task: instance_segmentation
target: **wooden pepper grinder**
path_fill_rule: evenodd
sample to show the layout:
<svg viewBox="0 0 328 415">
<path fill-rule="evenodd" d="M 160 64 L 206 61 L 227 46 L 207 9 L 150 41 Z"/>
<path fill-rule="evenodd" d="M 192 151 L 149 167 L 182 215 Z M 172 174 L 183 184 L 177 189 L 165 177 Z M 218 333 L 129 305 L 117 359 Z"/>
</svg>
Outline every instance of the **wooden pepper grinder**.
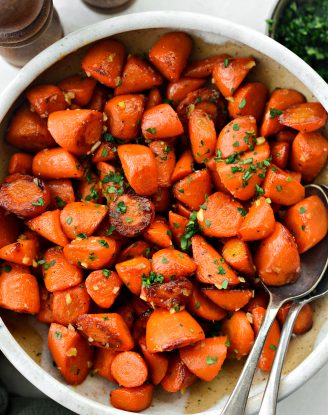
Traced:
<svg viewBox="0 0 328 415">
<path fill-rule="evenodd" d="M 62 37 L 63 33 L 59 17 L 53 6 L 52 0 L 0 0 L 0 53 L 7 61 L 13 65 L 21 67 L 37 54 Z"/>
</svg>

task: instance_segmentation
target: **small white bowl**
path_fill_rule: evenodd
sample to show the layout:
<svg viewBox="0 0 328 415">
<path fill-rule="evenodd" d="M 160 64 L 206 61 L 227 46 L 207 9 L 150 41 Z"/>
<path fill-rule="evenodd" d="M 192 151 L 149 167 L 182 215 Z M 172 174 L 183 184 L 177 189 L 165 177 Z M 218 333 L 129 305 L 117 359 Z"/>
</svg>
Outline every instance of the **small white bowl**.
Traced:
<svg viewBox="0 0 328 415">
<path fill-rule="evenodd" d="M 258 64 L 250 77 L 264 82 L 270 87 L 290 87 L 300 90 L 310 99 L 317 99 L 328 111 L 328 86 L 321 77 L 303 61 L 287 49 L 270 38 L 250 29 L 219 18 L 183 12 L 168 12 L 160 11 L 126 15 L 103 21 L 74 32 L 56 43 L 37 56 L 21 70 L 0 96 L 0 136 L 3 137 L 8 120 L 13 110 L 21 100 L 20 96 L 31 83 L 44 81 L 55 82 L 79 70 L 79 62 L 87 45 L 97 40 L 114 35 L 125 43 L 128 49 L 137 52 L 147 51 L 150 46 L 160 33 L 173 30 L 184 30 L 195 38 L 194 57 L 206 56 L 219 50 L 242 56 L 251 54 L 257 58 Z M 87 415 L 117 415 L 127 413 L 111 407 L 108 403 L 110 389 L 115 386 L 98 377 L 90 377 L 81 385 L 77 387 L 68 386 L 53 366 L 51 357 L 47 349 L 46 340 L 47 327 L 35 321 L 34 317 L 18 316 L 13 320 L 7 314 L 0 310 L 0 346 L 2 351 L 20 372 L 33 384 L 43 392 L 64 406 L 80 414 Z M 286 397 L 309 379 L 328 359 L 328 326 L 324 324 L 328 309 L 328 300 L 323 300 L 316 306 L 314 331 L 292 341 L 288 367 L 294 369 L 282 379 L 280 393 L 280 398 Z M 225 387 L 230 390 L 237 371 L 229 366 L 224 371 L 226 379 L 221 373 L 215 382 L 210 384 L 198 383 L 192 387 L 191 395 L 170 394 L 162 392 L 156 393 L 155 404 L 144 413 L 151 414 L 179 415 L 184 413 L 217 414 L 226 402 Z M 258 411 L 264 384 L 260 382 L 264 376 L 258 372 L 257 383 L 252 389 L 248 404 L 248 414 Z M 0 144 L 0 177 L 5 175 L 10 148 L 1 139 Z M 321 180 L 328 182 L 326 172 L 321 175 Z"/>
</svg>

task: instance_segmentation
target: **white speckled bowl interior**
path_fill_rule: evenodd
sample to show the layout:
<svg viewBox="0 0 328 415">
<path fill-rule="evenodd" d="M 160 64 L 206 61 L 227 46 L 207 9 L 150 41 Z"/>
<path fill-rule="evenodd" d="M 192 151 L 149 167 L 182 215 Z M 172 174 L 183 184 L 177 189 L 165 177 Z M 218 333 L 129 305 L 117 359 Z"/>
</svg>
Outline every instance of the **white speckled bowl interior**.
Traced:
<svg viewBox="0 0 328 415">
<path fill-rule="evenodd" d="M 276 87 L 292 87 L 304 93 L 308 99 L 320 101 L 328 111 L 328 86 L 313 70 L 295 55 L 271 39 L 255 31 L 218 18 L 182 12 L 148 12 L 113 18 L 82 29 L 69 35 L 40 54 L 21 70 L 17 76 L 0 96 L 1 105 L 0 110 L 0 177 L 4 176 L 6 172 L 8 157 L 12 150 L 5 144 L 3 139 L 9 117 L 20 101 L 21 94 L 31 83 L 44 81 L 55 82 L 80 70 L 79 63 L 87 45 L 99 39 L 113 35 L 124 42 L 130 52 L 146 52 L 154 41 L 161 33 L 177 29 L 188 32 L 193 38 L 195 42 L 193 58 L 204 57 L 217 52 L 228 52 L 236 56 L 252 54 L 257 60 L 258 64 L 251 74 L 249 79 L 260 80 L 272 89 Z M 89 377 L 82 385 L 75 387 L 68 386 L 53 365 L 46 343 L 47 326 L 37 322 L 33 317 L 13 315 L 0 309 L 0 346 L 2 351 L 21 373 L 38 388 L 53 399 L 77 413 L 87 415 L 115 415 L 127 413 L 111 407 L 109 403 L 109 392 L 114 385 L 99 377 Z M 292 340 L 284 369 L 284 374 L 280 391 L 280 398 L 287 396 L 304 383 L 328 360 L 328 326 L 325 322 L 328 309 L 328 298 L 315 303 L 314 327 L 310 332 Z M 229 393 L 233 387 L 243 362 L 228 363 L 212 383 L 198 382 L 185 394 L 170 394 L 157 390 L 153 404 L 145 413 L 152 414 L 178 415 L 186 413 L 217 414 L 219 409 L 223 407 Z M 264 373 L 258 372 L 249 398 L 247 410 L 249 414 L 257 412 L 264 386 Z M 327 168 L 316 181 L 328 183 Z"/>
</svg>

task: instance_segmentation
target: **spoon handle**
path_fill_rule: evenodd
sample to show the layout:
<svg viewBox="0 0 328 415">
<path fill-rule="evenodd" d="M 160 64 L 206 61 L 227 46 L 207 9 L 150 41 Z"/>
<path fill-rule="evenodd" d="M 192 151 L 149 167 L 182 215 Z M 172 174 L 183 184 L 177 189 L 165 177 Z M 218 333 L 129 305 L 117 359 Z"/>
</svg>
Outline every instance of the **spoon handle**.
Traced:
<svg viewBox="0 0 328 415">
<path fill-rule="evenodd" d="M 290 309 L 282 330 L 278 348 L 277 347 L 275 358 L 263 396 L 261 406 L 258 415 L 275 415 L 281 375 L 283 363 L 284 361 L 295 321 L 304 303 L 294 302 Z"/>
<path fill-rule="evenodd" d="M 256 339 L 236 385 L 226 404 L 221 413 L 221 415 L 240 415 L 244 414 L 249 392 L 261 352 L 269 330 L 274 320 L 281 305 L 281 302 L 270 301 L 266 314 Z"/>
</svg>

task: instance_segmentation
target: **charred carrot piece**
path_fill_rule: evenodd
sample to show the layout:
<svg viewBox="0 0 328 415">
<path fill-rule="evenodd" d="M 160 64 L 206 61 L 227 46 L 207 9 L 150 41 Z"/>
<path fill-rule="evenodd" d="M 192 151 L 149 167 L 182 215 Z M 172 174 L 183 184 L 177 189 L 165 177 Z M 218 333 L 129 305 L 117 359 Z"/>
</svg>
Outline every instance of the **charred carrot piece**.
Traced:
<svg viewBox="0 0 328 415">
<path fill-rule="evenodd" d="M 111 367 L 113 360 L 115 357 L 119 352 L 114 351 L 109 349 L 97 348 L 96 348 L 94 360 L 93 367 L 94 372 L 114 383 L 114 379 L 111 373 Z"/>
<path fill-rule="evenodd" d="M 194 315 L 203 319 L 213 321 L 218 321 L 223 319 L 227 315 L 226 311 L 214 303 L 206 296 L 205 296 L 197 285 L 194 285 L 193 289 L 192 294 L 188 303 L 188 310 Z"/>
<path fill-rule="evenodd" d="M 311 132 L 319 129 L 325 125 L 327 120 L 327 113 L 324 108 L 320 103 L 316 102 L 308 102 L 294 105 L 286 109 L 279 117 L 279 122 L 283 125 L 297 130 L 304 133 Z"/>
<path fill-rule="evenodd" d="M 302 308 L 300 312 L 295 321 L 293 329 L 293 333 L 297 335 L 305 334 L 307 332 L 312 328 L 313 324 L 313 312 L 312 308 L 310 304 L 305 304 Z M 291 306 L 291 303 L 285 303 L 279 310 L 277 316 L 278 319 L 281 324 L 284 324 Z"/>
<path fill-rule="evenodd" d="M 91 78 L 82 77 L 78 75 L 73 75 L 61 81 L 58 85 L 59 87 L 64 93 L 68 102 L 72 101 L 77 105 L 83 107 L 87 105 L 90 101 L 96 87 L 96 83 L 95 79 Z"/>
<path fill-rule="evenodd" d="M 77 286 L 61 291 L 55 291 L 53 294 L 53 321 L 66 326 L 69 324 L 75 325 L 79 316 L 88 312 L 90 305 L 90 298 L 85 287 Z"/>
<path fill-rule="evenodd" d="M 132 293 L 139 296 L 141 291 L 142 281 L 142 277 L 143 275 L 147 277 L 151 271 L 151 264 L 147 258 L 141 257 L 137 257 L 120 263 L 117 263 L 115 267 L 117 271 L 119 277 Z"/>
<path fill-rule="evenodd" d="M 72 183 L 69 179 L 60 179 L 56 180 L 50 180 L 46 181 L 46 185 L 49 190 L 50 194 L 50 209 L 61 209 L 67 205 L 65 204 L 71 203 L 75 201 L 75 197 L 73 188 Z"/>
<path fill-rule="evenodd" d="M 156 245 L 162 248 L 168 248 L 172 246 L 172 242 L 170 229 L 167 223 L 165 218 L 157 216 L 151 224 L 146 230 L 143 234 L 144 239 L 152 245 Z"/>
<path fill-rule="evenodd" d="M 106 269 L 92 271 L 85 280 L 85 284 L 87 291 L 89 295 L 92 299 L 99 307 L 106 308 L 110 308 L 119 294 L 123 284 L 121 280 L 118 276 L 116 272 Z"/>
<path fill-rule="evenodd" d="M 150 245 L 146 242 L 141 240 L 136 240 L 138 241 L 134 242 L 122 251 L 118 259 L 118 262 L 122 262 L 133 258 L 143 256 L 149 259 L 151 251 Z"/>
<path fill-rule="evenodd" d="M 191 150 L 187 150 L 185 151 L 184 151 L 179 159 L 176 164 L 173 172 L 171 178 L 171 182 L 175 182 L 182 179 L 187 176 L 193 172 L 193 158 Z"/>
<path fill-rule="evenodd" d="M 116 311 L 117 311 L 118 314 L 120 314 L 129 329 L 129 330 L 133 329 L 134 324 L 135 320 L 136 314 L 133 307 L 131 303 L 129 302 L 130 303 L 125 303 L 118 307 Z"/>
<path fill-rule="evenodd" d="M 165 391 L 170 392 L 176 392 L 184 390 L 193 384 L 198 379 L 188 368 L 182 360 L 178 354 L 171 356 L 168 369 L 166 374 L 161 383 L 161 385 Z"/>
<path fill-rule="evenodd" d="M 17 173 L 24 174 L 31 174 L 32 172 L 32 166 L 33 156 L 29 154 L 25 153 L 15 153 L 10 157 L 8 169 L 9 174 L 13 174 Z"/>
<path fill-rule="evenodd" d="M 52 323 L 49 329 L 48 336 L 48 346 L 53 359 L 62 375 L 69 384 L 76 385 L 81 384 L 87 376 L 92 363 L 93 351 L 84 338 L 80 334 L 61 325 L 60 324 Z"/>
<path fill-rule="evenodd" d="M 266 86 L 258 81 L 253 83 L 247 83 L 240 87 L 238 89 L 234 95 L 229 99 L 228 106 L 228 110 L 231 117 L 234 118 L 241 116 L 252 116 L 258 121 L 260 121 L 265 107 L 268 94 L 268 90 Z"/>
<path fill-rule="evenodd" d="M 210 76 L 212 73 L 215 65 L 224 61 L 225 58 L 230 58 L 230 56 L 226 54 L 219 54 L 221 55 L 216 55 L 203 59 L 197 60 L 193 62 L 187 66 L 184 72 L 184 76 L 195 78 L 204 78 Z"/>
<path fill-rule="evenodd" d="M 143 354 L 144 358 L 148 365 L 151 378 L 154 385 L 158 385 L 163 379 L 168 369 L 169 359 L 165 353 L 151 353 L 147 348 L 146 344 L 146 340 L 143 335 L 139 340 L 139 345 Z"/>
<path fill-rule="evenodd" d="M 246 289 L 236 290 L 238 289 L 226 290 L 220 290 L 208 288 L 202 288 L 202 292 L 214 303 L 223 309 L 229 311 L 236 311 L 246 306 L 252 297 L 254 293 L 250 290 Z"/>
<path fill-rule="evenodd" d="M 29 102 L 38 115 L 43 118 L 47 118 L 52 112 L 64 110 L 68 107 L 68 103 L 66 101 L 63 93 L 60 88 L 54 85 L 48 84 L 35 86 L 26 92 L 26 97 Z"/>
<path fill-rule="evenodd" d="M 171 187 L 171 177 L 175 167 L 176 158 L 175 155 L 174 148 L 163 141 L 157 140 L 150 143 L 149 146 L 154 154 L 157 168 L 158 180 L 158 185 L 161 187 Z"/>
<path fill-rule="evenodd" d="M 201 110 L 194 110 L 191 114 L 189 118 L 189 136 L 191 144 L 193 156 L 194 160 L 198 163 L 206 163 L 207 160 L 212 157 L 215 151 L 216 144 L 217 140 L 214 122 L 210 118 L 205 111 Z"/>
<path fill-rule="evenodd" d="M 166 281 L 170 281 L 172 277 L 176 278 L 189 277 L 194 273 L 196 269 L 196 265 L 192 259 L 186 254 L 174 249 L 170 248 L 158 250 L 153 256 L 152 259 L 152 267 L 154 272 L 161 275 Z"/>
<path fill-rule="evenodd" d="M 167 187 L 159 187 L 157 191 L 157 192 L 152 195 L 151 199 L 154 205 L 155 211 L 157 213 L 166 213 L 170 208 L 172 204 L 172 200 L 171 189 Z"/>
<path fill-rule="evenodd" d="M 150 384 L 145 384 L 138 387 L 131 388 L 127 388 L 123 387 L 111 390 L 110 395 L 110 402 L 114 407 L 122 410 L 136 412 L 140 412 L 150 407 L 152 401 L 154 386 Z"/>
<path fill-rule="evenodd" d="M 111 161 L 115 160 L 116 156 L 116 148 L 114 144 L 110 142 L 103 142 L 96 150 L 93 155 L 92 160 L 93 163 L 95 163 L 107 161 Z"/>
<path fill-rule="evenodd" d="M 108 98 L 108 90 L 104 87 L 100 85 L 96 85 L 92 96 L 88 105 L 89 108 L 94 110 L 103 112 L 106 102 Z"/>
<path fill-rule="evenodd" d="M 172 101 L 173 105 L 176 105 L 187 96 L 187 94 L 194 91 L 198 89 L 204 85 L 206 81 L 205 79 L 197 79 L 184 77 L 174 82 L 170 82 L 167 87 L 166 94 L 167 98 Z"/>
<path fill-rule="evenodd" d="M 30 266 L 36 263 L 37 258 L 38 254 L 38 242 L 34 239 L 25 239 L 25 235 L 23 239 L 19 237 L 18 241 L 11 244 L 3 246 L 0 250 L 0 259 L 11 262 L 21 265 L 25 265 Z"/>
<path fill-rule="evenodd" d="M 247 243 L 237 238 L 232 238 L 224 243 L 222 250 L 222 255 L 228 264 L 236 270 L 249 276 L 255 276 L 255 270 L 252 258 L 251 252 Z"/>
<path fill-rule="evenodd" d="M 16 217 L 8 212 L 1 208 L 0 209 L 0 226 L 1 230 L 0 237 L 0 248 L 9 244 L 14 243 L 19 235 L 21 226 L 19 222 Z"/>
<path fill-rule="evenodd" d="M 271 150 L 272 162 L 277 166 L 282 169 L 285 169 L 287 165 L 289 157 L 290 145 L 288 142 L 272 142 L 270 146 Z"/>
</svg>

